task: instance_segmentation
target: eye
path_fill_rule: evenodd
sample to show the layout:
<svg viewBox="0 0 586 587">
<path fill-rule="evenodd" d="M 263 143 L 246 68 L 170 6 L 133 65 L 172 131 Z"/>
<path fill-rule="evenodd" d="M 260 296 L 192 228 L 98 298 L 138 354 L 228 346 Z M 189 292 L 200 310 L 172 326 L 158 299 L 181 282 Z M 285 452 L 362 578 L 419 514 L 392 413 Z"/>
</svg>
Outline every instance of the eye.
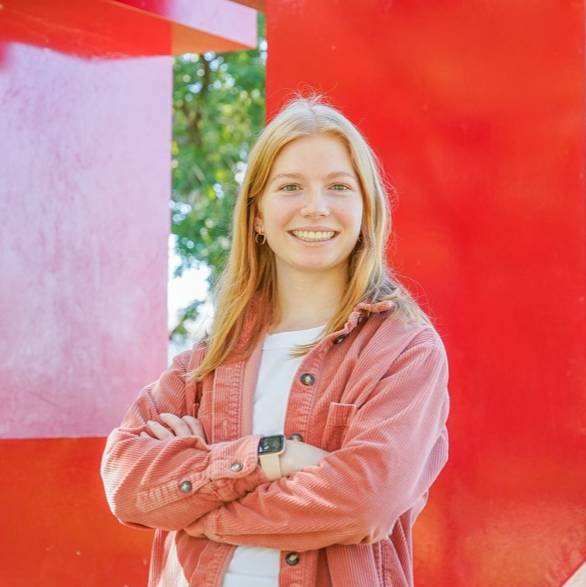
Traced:
<svg viewBox="0 0 586 587">
<path fill-rule="evenodd" d="M 331 186 L 333 189 L 333 191 L 350 191 L 353 189 L 349 186 L 344 184 L 334 184 Z M 279 191 L 292 192 L 298 190 L 294 189 L 287 189 L 290 188 L 294 188 L 299 187 L 299 184 L 285 184 L 279 188 Z"/>
</svg>

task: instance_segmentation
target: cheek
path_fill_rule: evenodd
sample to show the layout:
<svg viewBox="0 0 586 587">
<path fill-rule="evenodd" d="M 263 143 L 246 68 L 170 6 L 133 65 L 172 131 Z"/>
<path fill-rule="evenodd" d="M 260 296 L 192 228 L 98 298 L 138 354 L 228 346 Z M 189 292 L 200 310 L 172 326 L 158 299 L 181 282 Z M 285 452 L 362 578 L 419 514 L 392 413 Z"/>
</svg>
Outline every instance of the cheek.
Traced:
<svg viewBox="0 0 586 587">
<path fill-rule="evenodd" d="M 267 209 L 266 220 L 272 229 L 281 229 L 290 225 L 295 215 L 295 208 L 285 202 L 284 202 L 279 205 L 273 205 Z"/>
<path fill-rule="evenodd" d="M 362 207 L 360 203 L 356 204 L 353 203 L 346 206 L 337 209 L 336 213 L 338 217 L 345 227 L 350 228 L 358 229 L 361 225 L 362 221 Z"/>
</svg>

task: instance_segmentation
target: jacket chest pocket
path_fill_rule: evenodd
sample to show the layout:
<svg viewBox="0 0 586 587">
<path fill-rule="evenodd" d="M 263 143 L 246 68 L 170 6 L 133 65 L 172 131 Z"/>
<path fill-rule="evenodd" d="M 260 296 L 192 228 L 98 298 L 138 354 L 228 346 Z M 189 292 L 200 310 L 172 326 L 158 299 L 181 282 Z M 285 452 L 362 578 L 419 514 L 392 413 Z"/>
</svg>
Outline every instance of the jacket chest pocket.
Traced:
<svg viewBox="0 0 586 587">
<path fill-rule="evenodd" d="M 331 452 L 340 448 L 346 431 L 350 422 L 358 407 L 356 404 L 349 403 L 331 402 L 328 408 L 321 444 L 323 449 Z"/>
</svg>

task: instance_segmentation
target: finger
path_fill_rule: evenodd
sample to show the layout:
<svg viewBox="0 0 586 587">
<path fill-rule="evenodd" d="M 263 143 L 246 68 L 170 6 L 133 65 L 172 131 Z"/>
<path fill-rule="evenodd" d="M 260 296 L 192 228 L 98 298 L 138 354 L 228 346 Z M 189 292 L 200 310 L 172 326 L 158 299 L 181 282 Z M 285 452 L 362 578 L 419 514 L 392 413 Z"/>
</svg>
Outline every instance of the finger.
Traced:
<svg viewBox="0 0 586 587">
<path fill-rule="evenodd" d="M 159 415 L 162 421 L 172 428 L 176 435 L 180 437 L 190 436 L 192 433 L 188 425 L 179 417 L 174 414 L 170 413 L 163 413 Z"/>
<path fill-rule="evenodd" d="M 139 436 L 141 437 L 152 438 L 149 434 L 144 431 L 142 432 L 141 432 Z"/>
<path fill-rule="evenodd" d="M 152 430 L 156 437 L 162 440 L 166 438 L 172 437 L 175 435 L 159 423 L 150 419 L 147 424 L 151 430 Z"/>
<path fill-rule="evenodd" d="M 183 419 L 189 427 L 193 435 L 203 438 L 205 441 L 205 436 L 202 424 L 199 420 L 189 415 L 184 415 Z"/>
</svg>

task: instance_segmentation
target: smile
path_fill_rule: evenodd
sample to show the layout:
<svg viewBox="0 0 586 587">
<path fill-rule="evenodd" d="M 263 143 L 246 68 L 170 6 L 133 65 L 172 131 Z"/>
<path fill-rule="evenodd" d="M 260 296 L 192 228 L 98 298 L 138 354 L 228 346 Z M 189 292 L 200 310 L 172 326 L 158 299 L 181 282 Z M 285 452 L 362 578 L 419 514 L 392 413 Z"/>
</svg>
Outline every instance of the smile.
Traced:
<svg viewBox="0 0 586 587">
<path fill-rule="evenodd" d="M 295 239 L 303 242 L 310 243 L 314 243 L 327 242 L 334 239 L 338 233 L 334 231 L 288 231 Z"/>
</svg>

